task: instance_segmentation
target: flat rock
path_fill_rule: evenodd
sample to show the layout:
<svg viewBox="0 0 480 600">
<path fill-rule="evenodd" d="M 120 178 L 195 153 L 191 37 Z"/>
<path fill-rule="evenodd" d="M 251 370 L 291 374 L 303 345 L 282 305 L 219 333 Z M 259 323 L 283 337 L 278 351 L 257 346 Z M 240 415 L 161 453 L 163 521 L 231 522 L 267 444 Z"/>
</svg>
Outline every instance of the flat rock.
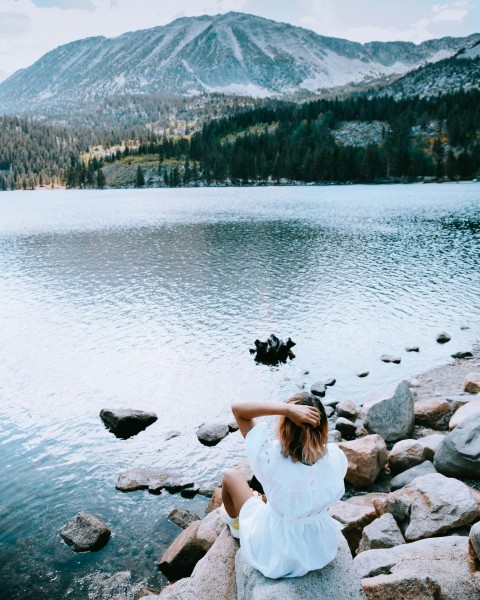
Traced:
<svg viewBox="0 0 480 600">
<path fill-rule="evenodd" d="M 362 586 L 368 600 L 388 600 L 396 598 L 403 600 L 439 600 L 441 588 L 437 582 L 432 579 L 427 575 L 406 570 L 401 570 L 394 573 L 362 579 Z"/>
<path fill-rule="evenodd" d="M 196 565 L 190 577 L 182 579 L 164 589 L 158 597 L 163 600 L 237 600 L 235 574 L 235 557 L 240 544 L 224 529 L 209 551 Z"/>
<path fill-rule="evenodd" d="M 406 352 L 410 353 L 412 352 L 416 352 L 417 354 L 420 350 L 419 346 L 409 346 L 405 348 Z"/>
<path fill-rule="evenodd" d="M 168 519 L 183 529 L 186 529 L 191 523 L 195 521 L 200 520 L 200 517 L 191 511 L 184 509 L 173 509 L 168 516 Z"/>
<path fill-rule="evenodd" d="M 258 571 L 249 565 L 242 555 L 241 549 L 237 552 L 235 564 L 237 591 L 237 600 L 276 600 L 280 599 L 289 600 L 366 600 L 358 577 L 353 567 L 351 554 L 347 543 L 343 536 L 339 535 L 339 548 L 336 558 L 324 568 L 316 571 L 312 571 L 301 577 L 295 578 L 270 579 L 265 577 Z"/>
<path fill-rule="evenodd" d="M 367 370 L 363 370 L 365 371 L 360 371 L 356 373 L 356 376 L 360 378 L 363 378 L 368 376 L 369 375 L 369 371 Z"/>
<path fill-rule="evenodd" d="M 453 415 L 449 422 L 449 430 L 452 430 L 460 424 L 463 420 L 473 418 L 475 415 L 480 414 L 480 397 L 460 407 Z"/>
<path fill-rule="evenodd" d="M 392 473 L 399 473 L 429 460 L 433 460 L 434 452 L 429 446 L 422 443 L 422 439 L 417 440 L 409 439 L 396 442 L 389 454 L 389 465 Z"/>
<path fill-rule="evenodd" d="M 312 394 L 323 398 L 324 397 L 326 392 L 326 388 L 325 384 L 320 381 L 313 383 L 310 390 Z"/>
<path fill-rule="evenodd" d="M 354 560 L 355 569 L 362 579 L 362 584 L 366 592 L 371 580 L 382 574 L 391 575 L 407 572 L 423 577 L 427 576 L 440 587 L 440 595 L 432 596 L 435 600 L 478 600 L 478 578 L 475 573 L 475 566 L 474 559 L 468 552 L 468 538 L 457 536 L 448 536 L 417 541 L 409 544 L 400 545 L 393 548 L 371 550 L 360 553 Z M 392 598 L 401 600 L 405 597 L 389 588 L 387 596 L 372 596 L 377 600 L 384 600 Z M 422 600 L 430 597 L 418 595 L 415 599 Z"/>
<path fill-rule="evenodd" d="M 327 377 L 322 379 L 321 378 L 318 382 L 326 387 L 330 387 L 335 385 L 336 381 L 336 379 L 332 377 Z"/>
<path fill-rule="evenodd" d="M 477 394 L 480 393 L 480 372 L 470 372 L 465 378 L 463 388 L 465 392 Z"/>
<path fill-rule="evenodd" d="M 437 333 L 436 341 L 441 344 L 443 344 L 448 342 L 451 340 L 451 336 L 447 333 L 446 332 L 442 332 L 438 334 Z"/>
<path fill-rule="evenodd" d="M 461 422 L 457 427 L 447 434 L 435 453 L 434 461 L 434 465 L 438 471 L 446 475 L 458 477 L 470 477 L 474 479 L 480 479 L 480 414 L 475 414 L 472 418 Z"/>
<path fill-rule="evenodd" d="M 381 361 L 385 363 L 391 363 L 400 364 L 401 362 L 401 357 L 396 356 L 387 354 L 383 354 L 380 358 Z"/>
<path fill-rule="evenodd" d="M 351 439 L 355 438 L 356 430 L 356 425 L 348 419 L 339 416 L 335 424 L 335 429 L 339 431 L 344 439 Z"/>
<path fill-rule="evenodd" d="M 357 551 L 359 553 L 367 550 L 383 548 L 390 548 L 405 543 L 405 540 L 399 527 L 393 516 L 389 512 L 375 519 L 363 529 L 362 536 Z"/>
<path fill-rule="evenodd" d="M 340 442 L 339 446 L 346 455 L 348 460 L 348 467 L 346 476 L 346 480 L 357 488 L 366 487 L 372 484 L 378 476 L 386 464 L 388 459 L 388 454 L 384 440 L 378 435 L 374 434 L 352 441 Z"/>
<path fill-rule="evenodd" d="M 119 475 L 116 486 L 117 489 L 123 492 L 130 492 L 149 488 L 151 484 L 154 488 L 158 483 L 161 490 L 163 483 L 168 476 L 167 474 L 160 471 L 141 468 L 134 468 L 123 472 Z"/>
<path fill-rule="evenodd" d="M 390 484 L 391 490 L 394 491 L 403 487 L 407 485 L 411 482 L 418 477 L 429 474 L 437 472 L 432 462 L 427 460 L 420 464 L 404 471 L 391 479 Z"/>
<path fill-rule="evenodd" d="M 328 508 L 329 515 L 342 525 L 342 532 L 349 545 L 350 549 L 354 554 L 358 547 L 362 534 L 363 528 L 377 518 L 377 514 L 373 502 L 368 504 L 355 504 L 339 500 Z"/>
<path fill-rule="evenodd" d="M 197 437 L 201 443 L 207 446 L 213 446 L 217 444 L 224 438 L 229 434 L 229 428 L 227 424 L 218 422 L 214 423 L 206 423 L 201 426 L 197 431 Z"/>
<path fill-rule="evenodd" d="M 163 481 L 162 486 L 165 490 L 173 494 L 179 492 L 183 491 L 189 488 L 193 488 L 195 484 L 188 478 L 173 474 L 169 474 Z"/>
<path fill-rule="evenodd" d="M 374 501 L 378 514 L 391 513 L 399 524 L 407 541 L 413 541 L 441 534 L 470 523 L 480 516 L 480 511 L 468 487 L 464 483 L 437 473 L 422 476 L 415 479 L 408 485 L 389 494 L 385 500 Z"/>
<path fill-rule="evenodd" d="M 130 409 L 102 409 L 100 412 L 100 417 L 108 429 L 118 438 L 126 439 L 135 435 L 144 430 L 158 419 L 156 413 Z"/>
<path fill-rule="evenodd" d="M 385 440 L 391 442 L 410 437 L 413 431 L 415 418 L 414 409 L 414 397 L 410 388 L 406 382 L 402 381 L 400 384 L 386 387 L 378 391 L 371 395 L 363 406 L 364 420 L 364 424 L 368 431 L 379 434 Z"/>
<path fill-rule="evenodd" d="M 459 359 L 468 359 L 473 358 L 473 353 L 469 351 L 459 351 L 451 355 L 452 358 Z"/>
<path fill-rule="evenodd" d="M 76 552 L 97 551 L 106 545 L 111 535 L 111 531 L 106 524 L 97 517 L 85 512 L 81 511 L 66 523 L 60 534 L 65 543 L 71 547 Z"/>
<path fill-rule="evenodd" d="M 354 402 L 350 401 L 344 401 L 337 404 L 335 409 L 338 416 L 352 420 L 355 420 L 357 413 L 357 406 Z"/>
</svg>

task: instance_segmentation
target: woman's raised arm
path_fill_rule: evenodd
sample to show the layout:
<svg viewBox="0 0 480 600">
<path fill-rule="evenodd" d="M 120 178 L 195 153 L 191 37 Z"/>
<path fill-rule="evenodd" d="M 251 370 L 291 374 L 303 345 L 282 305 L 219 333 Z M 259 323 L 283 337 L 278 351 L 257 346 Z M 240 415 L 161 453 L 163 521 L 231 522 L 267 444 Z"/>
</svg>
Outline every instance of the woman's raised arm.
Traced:
<svg viewBox="0 0 480 600">
<path fill-rule="evenodd" d="M 255 425 L 255 417 L 282 415 L 293 421 L 296 425 L 301 426 L 308 424 L 314 426 L 318 425 L 320 421 L 320 412 L 315 408 L 310 406 L 279 402 L 234 402 L 232 405 L 232 411 L 244 438 Z"/>
</svg>

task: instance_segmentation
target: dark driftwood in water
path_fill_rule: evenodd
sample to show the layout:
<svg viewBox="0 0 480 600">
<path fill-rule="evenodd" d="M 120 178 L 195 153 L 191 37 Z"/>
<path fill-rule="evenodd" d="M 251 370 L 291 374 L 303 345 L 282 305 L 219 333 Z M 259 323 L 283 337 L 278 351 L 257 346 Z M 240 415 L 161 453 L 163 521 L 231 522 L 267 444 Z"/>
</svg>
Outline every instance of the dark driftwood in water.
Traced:
<svg viewBox="0 0 480 600">
<path fill-rule="evenodd" d="M 291 350 L 292 347 L 296 345 L 289 337 L 285 343 L 273 334 L 264 342 L 255 339 L 255 348 L 250 350 L 250 354 L 255 354 L 255 361 L 267 364 L 277 364 L 281 362 L 285 363 L 288 358 L 293 359 L 295 356 Z"/>
</svg>

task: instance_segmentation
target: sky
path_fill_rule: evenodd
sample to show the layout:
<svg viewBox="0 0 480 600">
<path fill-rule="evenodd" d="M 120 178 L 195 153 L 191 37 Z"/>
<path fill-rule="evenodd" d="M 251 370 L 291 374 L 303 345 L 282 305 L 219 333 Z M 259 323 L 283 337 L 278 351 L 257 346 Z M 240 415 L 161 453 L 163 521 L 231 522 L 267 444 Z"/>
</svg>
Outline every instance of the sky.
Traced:
<svg viewBox="0 0 480 600">
<path fill-rule="evenodd" d="M 179 17 L 240 11 L 311 29 L 322 35 L 338 37 L 360 42 L 402 40 L 418 43 L 424 40 L 446 36 L 463 36 L 480 31 L 480 0 L 242 0 L 136 0 L 0 0 L 0 81 L 20 68 L 29 66 L 48 51 L 73 40 L 99 35 L 114 37 L 125 32 L 164 25 Z"/>
</svg>

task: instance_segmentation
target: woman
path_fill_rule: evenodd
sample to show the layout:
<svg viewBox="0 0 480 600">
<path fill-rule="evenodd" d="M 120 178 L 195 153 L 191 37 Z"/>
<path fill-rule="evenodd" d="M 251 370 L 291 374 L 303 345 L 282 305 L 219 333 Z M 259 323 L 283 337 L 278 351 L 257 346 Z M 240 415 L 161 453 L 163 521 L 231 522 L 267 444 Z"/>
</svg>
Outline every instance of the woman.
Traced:
<svg viewBox="0 0 480 600">
<path fill-rule="evenodd" d="M 327 511 L 328 506 L 343 496 L 345 490 L 343 481 L 347 468 L 347 458 L 335 444 L 328 444 L 328 422 L 323 405 L 316 397 L 308 393 L 298 393 L 285 402 L 240 402 L 233 405 L 232 410 L 246 443 L 246 450 L 253 472 L 262 485 L 268 501 L 264 503 L 260 497 L 254 495 L 248 484 L 237 470 L 231 469 L 224 475 L 222 490 L 223 504 L 220 511 L 232 534 L 240 539 L 242 553 L 249 563 L 266 576 L 272 578 L 301 576 L 309 571 L 322 568 L 334 559 L 337 551 L 338 523 L 331 518 Z M 256 425 L 255 417 L 280 415 L 276 431 L 276 439 L 270 439 L 265 421 Z"/>
</svg>

